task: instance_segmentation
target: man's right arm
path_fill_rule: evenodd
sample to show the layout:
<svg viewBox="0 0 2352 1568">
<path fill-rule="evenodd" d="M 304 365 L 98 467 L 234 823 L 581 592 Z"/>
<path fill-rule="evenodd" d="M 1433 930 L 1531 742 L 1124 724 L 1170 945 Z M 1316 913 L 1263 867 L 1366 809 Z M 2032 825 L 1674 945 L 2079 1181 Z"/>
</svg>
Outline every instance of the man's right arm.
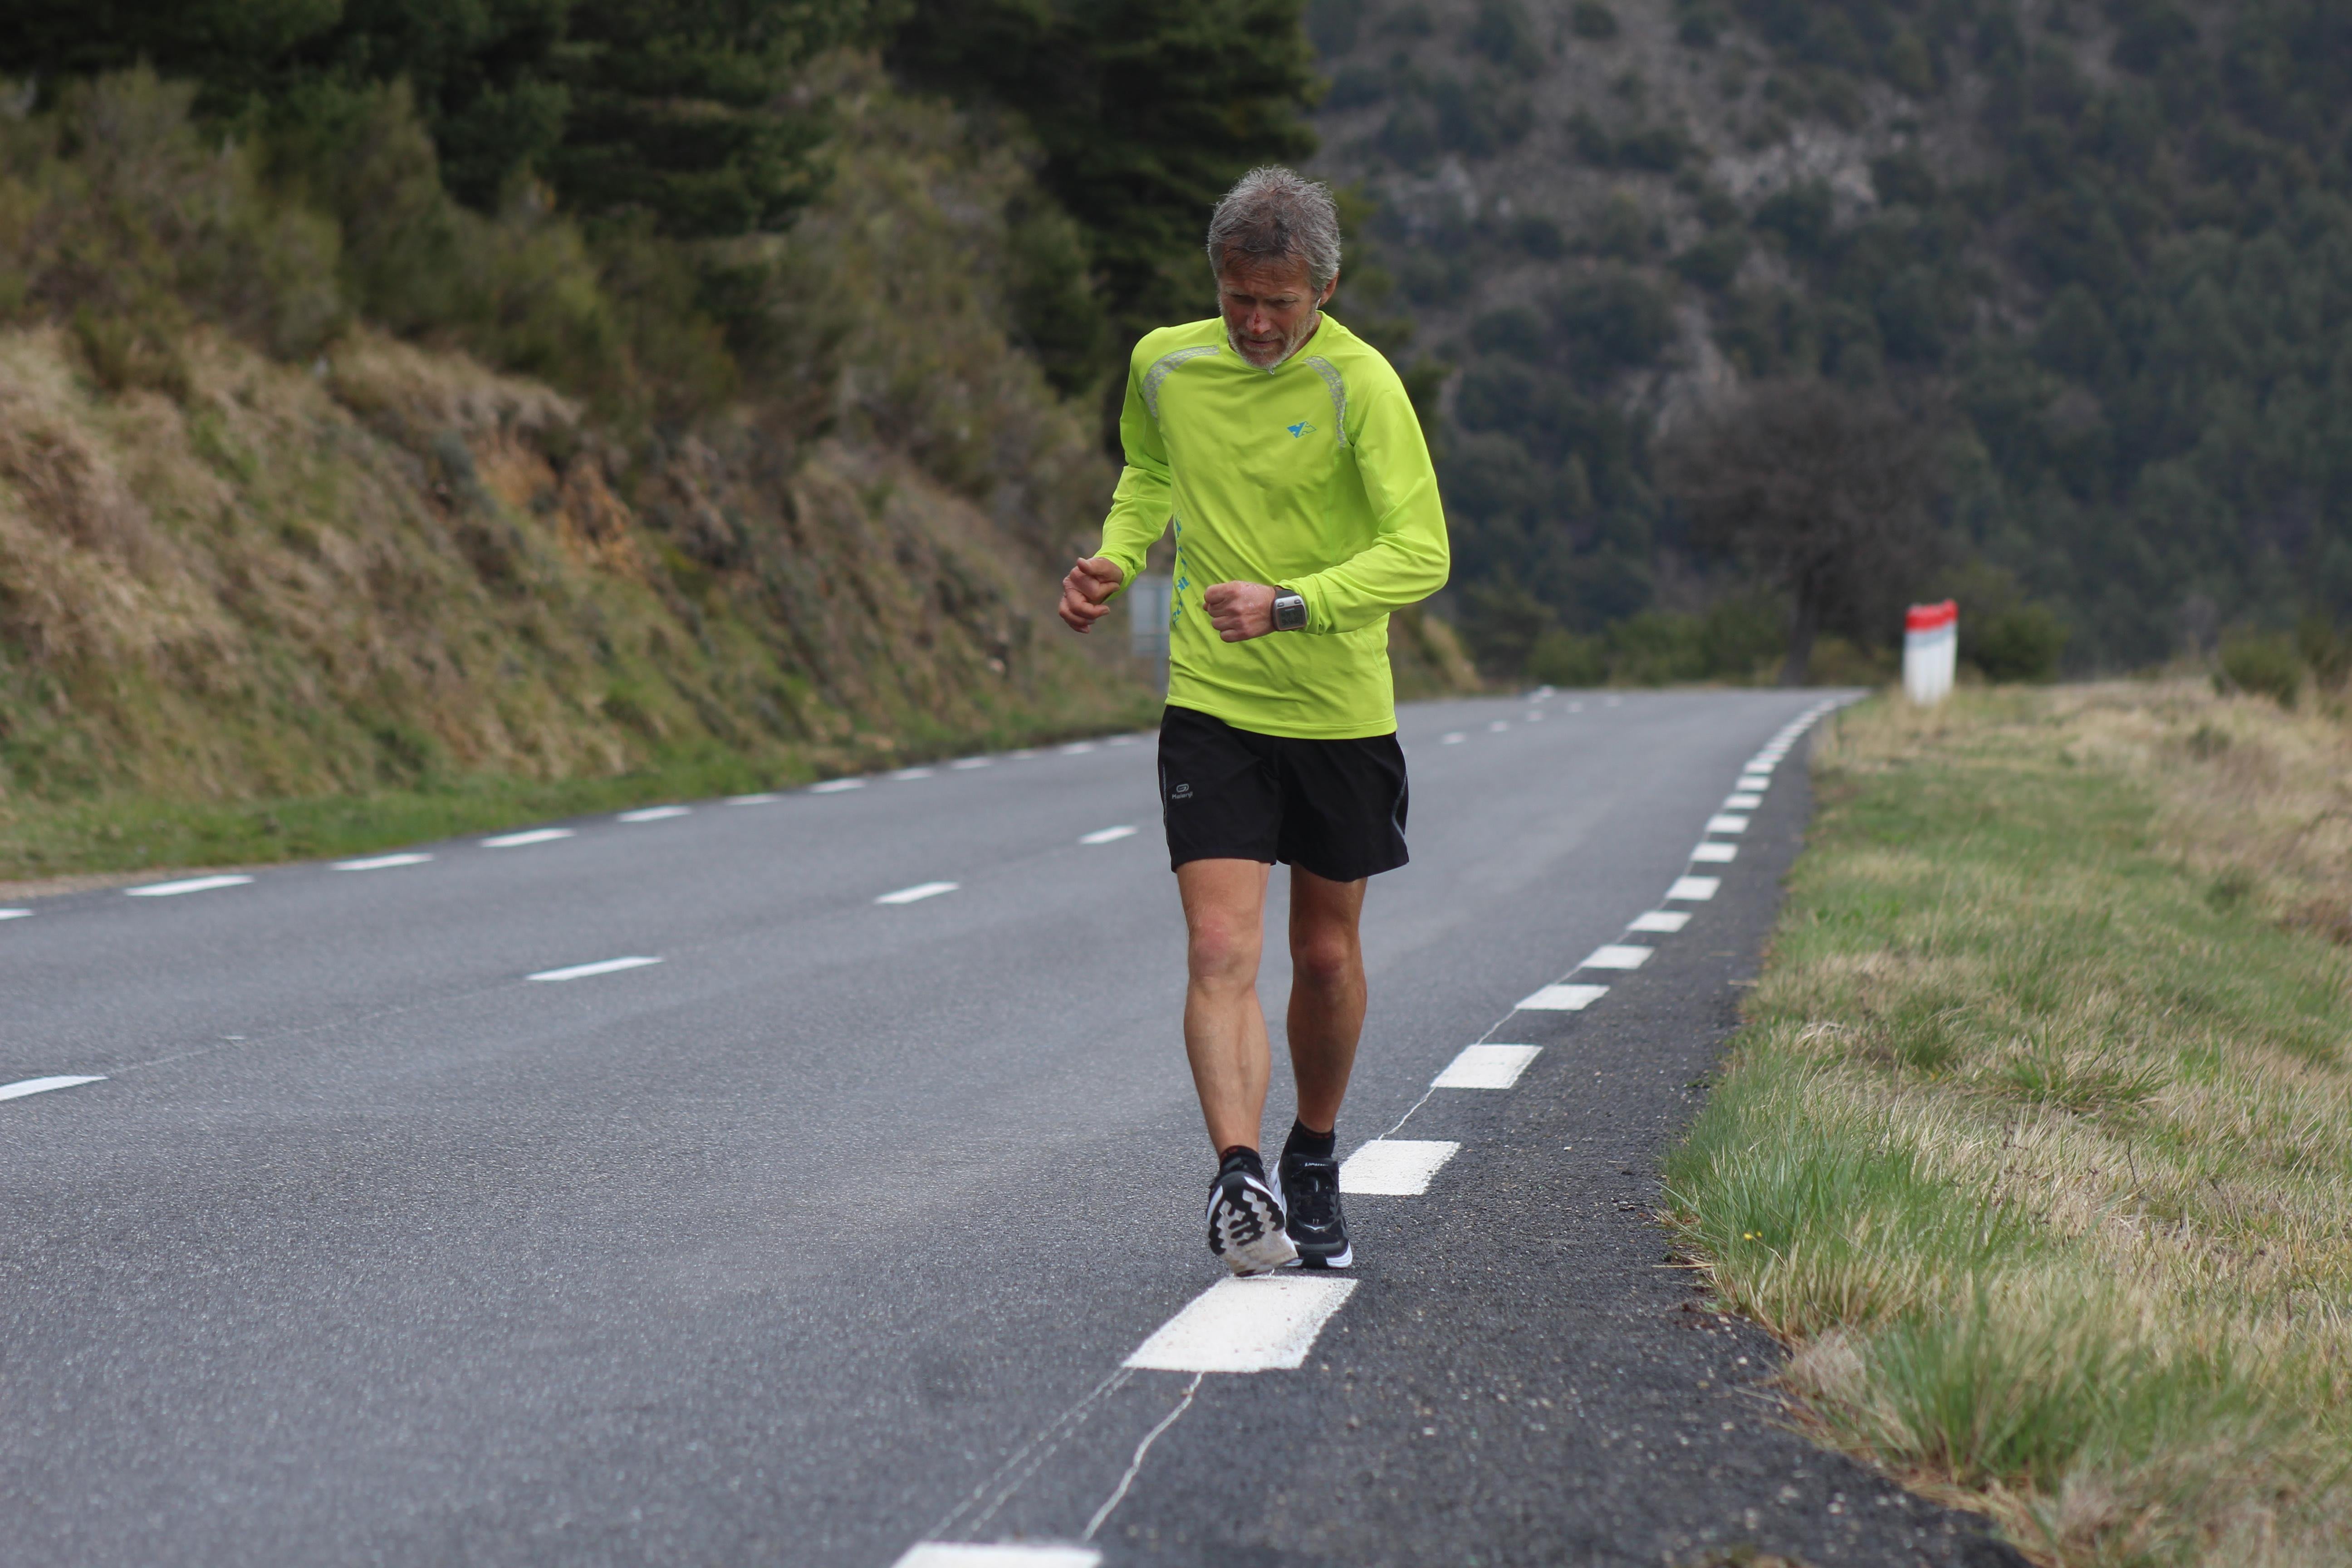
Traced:
<svg viewBox="0 0 2352 1568">
<path fill-rule="evenodd" d="M 1104 526 L 1098 554 L 1080 560 L 1064 578 L 1059 614 L 1071 629 L 1084 633 L 1108 610 L 1108 604 L 1142 570 L 1149 549 L 1165 531 L 1171 509 L 1172 482 L 1159 426 L 1141 399 L 1136 366 L 1142 362 L 1139 349 L 1130 367 L 1120 427 L 1126 463 Z"/>
</svg>

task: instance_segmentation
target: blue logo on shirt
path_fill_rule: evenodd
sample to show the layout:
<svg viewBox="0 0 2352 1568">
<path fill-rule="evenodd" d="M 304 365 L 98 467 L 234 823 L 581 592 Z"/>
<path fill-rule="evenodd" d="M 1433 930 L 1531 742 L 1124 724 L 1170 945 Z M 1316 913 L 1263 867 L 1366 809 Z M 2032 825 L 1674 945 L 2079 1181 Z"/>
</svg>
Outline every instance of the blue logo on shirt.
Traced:
<svg viewBox="0 0 2352 1568">
<path fill-rule="evenodd" d="M 1317 428 L 1311 422 L 1302 421 L 1286 427 L 1295 439 L 1302 437 L 1306 434 L 1313 431 Z"/>
</svg>

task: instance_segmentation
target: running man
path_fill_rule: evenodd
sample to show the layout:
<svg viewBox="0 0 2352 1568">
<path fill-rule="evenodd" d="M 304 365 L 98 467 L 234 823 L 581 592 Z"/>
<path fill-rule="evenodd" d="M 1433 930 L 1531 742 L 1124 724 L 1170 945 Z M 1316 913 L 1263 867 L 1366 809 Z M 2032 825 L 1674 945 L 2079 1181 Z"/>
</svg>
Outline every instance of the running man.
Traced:
<svg viewBox="0 0 2352 1568">
<path fill-rule="evenodd" d="M 1120 427 L 1126 463 L 1096 556 L 1079 561 L 1064 581 L 1058 613 L 1076 632 L 1088 632 L 1171 522 L 1177 542 L 1168 697 L 1158 753 L 1163 821 L 1189 932 L 1184 1042 L 1218 1168 L 1208 1206 L 1209 1248 L 1236 1274 L 1353 1262 L 1339 1202 L 1335 1132 L 1366 1010 L 1359 923 L 1369 877 L 1406 863 L 1407 769 L 1397 739 L 1387 646 L 1389 612 L 1425 598 L 1446 582 L 1450 550 L 1435 477 L 1416 415 L 1394 370 L 1376 350 L 1321 311 L 1338 283 L 1342 246 L 1329 191 L 1283 167 L 1246 174 L 1216 205 L 1206 241 L 1222 315 L 1147 334 L 1133 352 Z M 1271 1053 L 1256 989 L 1270 866 L 1291 866 L 1289 937 L 1295 973 L 1286 1018 L 1298 1112 L 1270 1184 L 1259 1150 Z"/>
</svg>

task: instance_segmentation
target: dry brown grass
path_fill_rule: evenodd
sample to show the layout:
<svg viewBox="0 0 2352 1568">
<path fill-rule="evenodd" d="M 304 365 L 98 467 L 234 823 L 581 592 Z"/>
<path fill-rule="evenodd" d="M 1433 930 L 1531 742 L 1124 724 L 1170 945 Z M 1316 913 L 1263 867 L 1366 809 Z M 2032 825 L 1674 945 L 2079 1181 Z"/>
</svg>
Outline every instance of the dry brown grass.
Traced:
<svg viewBox="0 0 2352 1568">
<path fill-rule="evenodd" d="M 1930 714 L 1885 701 L 1848 714 L 1816 757 L 1824 804 L 1732 1074 L 1676 1168 L 1681 1226 L 1722 1292 L 1801 1347 L 1788 1374 L 1829 1437 L 1996 1515 L 2021 1544 L 2053 1563 L 2345 1563 L 2352 1550 L 2352 952 L 2316 932 L 2305 912 L 2352 895 L 2352 737 L 2337 720 L 2165 681 L 1966 696 Z"/>
</svg>

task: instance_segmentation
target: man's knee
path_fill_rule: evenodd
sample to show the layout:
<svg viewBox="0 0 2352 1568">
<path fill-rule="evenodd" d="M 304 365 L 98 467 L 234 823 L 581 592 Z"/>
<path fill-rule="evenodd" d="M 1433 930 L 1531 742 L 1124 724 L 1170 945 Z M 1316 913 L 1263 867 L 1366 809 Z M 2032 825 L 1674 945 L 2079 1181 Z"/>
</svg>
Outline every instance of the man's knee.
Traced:
<svg viewBox="0 0 2352 1568">
<path fill-rule="evenodd" d="M 1192 979 L 1198 983 L 1232 984 L 1254 983 L 1259 961 L 1261 938 L 1244 922 L 1213 918 L 1196 921 L 1192 929 L 1188 952 L 1188 966 Z"/>
<path fill-rule="evenodd" d="M 1361 975 L 1360 945 L 1352 931 L 1320 931 L 1306 933 L 1293 944 L 1293 971 L 1296 978 L 1319 989 L 1330 989 L 1356 982 Z"/>
</svg>

